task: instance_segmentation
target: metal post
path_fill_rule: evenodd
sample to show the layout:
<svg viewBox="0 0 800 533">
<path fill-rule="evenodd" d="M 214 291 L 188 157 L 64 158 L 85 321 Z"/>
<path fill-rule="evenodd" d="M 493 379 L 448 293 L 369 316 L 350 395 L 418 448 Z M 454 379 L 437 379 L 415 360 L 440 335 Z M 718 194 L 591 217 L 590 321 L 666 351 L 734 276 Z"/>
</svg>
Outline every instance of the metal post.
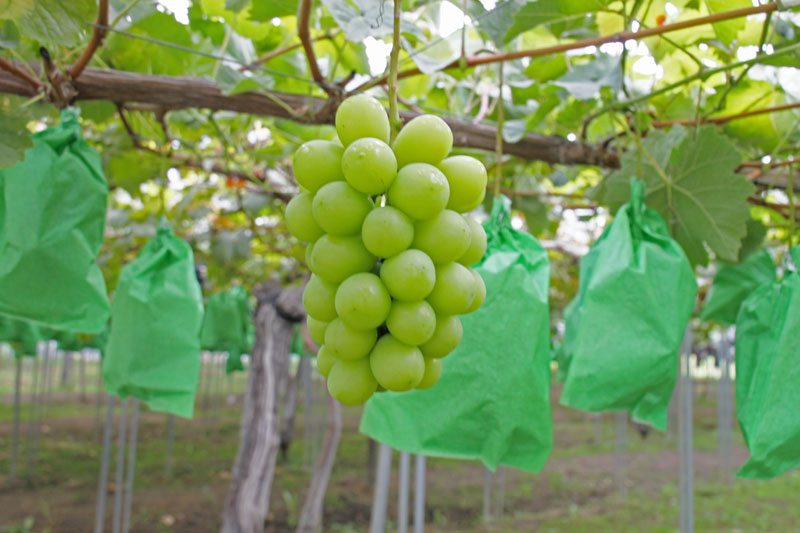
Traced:
<svg viewBox="0 0 800 533">
<path fill-rule="evenodd" d="M 414 474 L 415 478 L 414 499 L 414 525 L 413 529 L 414 533 L 423 533 L 425 524 L 425 496 L 426 464 L 426 455 L 415 455 L 415 461 Z"/>
<path fill-rule="evenodd" d="M 173 451 L 175 431 L 175 415 L 171 413 L 168 415 L 167 430 L 167 438 L 165 456 L 165 461 L 164 474 L 166 478 L 170 478 L 172 471 Z"/>
<path fill-rule="evenodd" d="M 101 458 L 101 467 L 98 484 L 97 502 L 94 533 L 102 533 L 104 529 L 105 513 L 108 480 L 110 461 L 111 444 L 113 431 L 113 419 L 115 404 L 115 397 L 112 395 L 107 395 L 107 410 L 103 435 L 103 446 Z"/>
<path fill-rule="evenodd" d="M 20 353 L 20 357 L 15 357 L 14 397 L 13 416 L 12 438 L 9 474 L 9 480 L 14 481 L 17 475 L 17 463 L 19 442 L 20 422 L 21 396 L 22 356 Z"/>
<path fill-rule="evenodd" d="M 628 427 L 627 420 L 627 413 L 623 411 L 618 411 L 614 413 L 615 429 L 615 469 L 617 489 L 620 496 L 625 498 L 627 491 L 626 485 L 627 451 L 627 431 Z"/>
<path fill-rule="evenodd" d="M 378 462 L 376 473 L 373 501 L 370 524 L 370 533 L 383 533 L 385 528 L 392 458 L 392 448 L 385 444 L 381 443 L 379 449 Z"/>
<path fill-rule="evenodd" d="M 46 418 L 51 396 L 51 389 L 53 385 L 52 374 L 57 365 L 55 358 L 57 346 L 53 341 L 46 341 L 45 346 L 43 368 L 44 377 L 42 395 L 42 401 L 39 414 L 40 421 Z"/>
<path fill-rule="evenodd" d="M 79 365 L 80 395 L 81 402 L 85 402 L 87 400 L 86 393 L 86 361 L 89 349 L 83 348 L 79 353 L 80 354 Z"/>
<path fill-rule="evenodd" d="M 731 480 L 732 466 L 732 428 L 733 408 L 732 403 L 733 397 L 732 384 L 730 376 L 731 350 L 731 342 L 734 332 L 734 328 L 727 328 L 722 331 L 718 352 L 719 369 L 721 374 L 718 386 L 718 444 L 721 462 L 722 479 L 728 484 Z"/>
<path fill-rule="evenodd" d="M 599 412 L 597 413 L 593 413 L 594 422 L 593 426 L 594 432 L 594 443 L 599 446 L 603 441 L 603 414 Z"/>
<path fill-rule="evenodd" d="M 30 408 L 28 423 L 28 432 L 27 439 L 28 445 L 26 459 L 26 467 L 27 475 L 31 478 L 34 466 L 33 449 L 31 444 L 36 430 L 36 423 L 38 407 L 39 390 L 39 357 L 33 357 L 33 381 L 31 393 Z M 40 351 L 41 343 L 37 343 L 37 356 Z"/>
<path fill-rule="evenodd" d="M 692 422 L 693 418 L 692 409 L 692 383 L 690 362 L 692 349 L 692 333 L 688 325 L 681 348 L 680 364 L 678 377 L 679 393 L 679 456 L 680 460 L 679 479 L 680 533 L 692 533 L 694 529 L 693 503 L 693 447 Z"/>
<path fill-rule="evenodd" d="M 112 526 L 112 533 L 121 533 L 121 524 L 123 500 L 124 465 L 125 449 L 126 443 L 125 438 L 126 434 L 127 422 L 126 418 L 128 405 L 128 399 L 122 401 L 120 412 L 118 439 L 115 478 L 115 491 Z"/>
<path fill-rule="evenodd" d="M 499 465 L 497 471 L 497 493 L 495 503 L 495 511 L 493 515 L 497 518 L 502 518 L 504 511 L 504 506 L 507 470 L 505 466 Z"/>
<path fill-rule="evenodd" d="M 136 398 L 129 398 L 132 408 L 131 412 L 129 441 L 128 446 L 128 454 L 127 477 L 125 485 L 124 504 L 122 523 L 122 533 L 128 533 L 130 529 L 132 504 L 136 457 L 136 451 L 138 431 L 138 424 L 139 402 Z"/>
<path fill-rule="evenodd" d="M 483 520 L 484 524 L 490 523 L 492 519 L 491 508 L 492 478 L 492 472 L 486 467 L 484 467 L 484 475 L 483 498 Z"/>
<path fill-rule="evenodd" d="M 397 525 L 397 533 L 407 533 L 408 529 L 409 507 L 409 491 L 410 469 L 410 454 L 407 452 L 400 452 L 399 458 L 398 494 Z"/>
<path fill-rule="evenodd" d="M 100 434 L 101 412 L 101 405 L 103 394 L 102 365 L 102 357 L 99 351 L 97 351 L 98 357 L 97 380 L 96 385 L 96 402 L 95 433 L 99 439 Z"/>
</svg>

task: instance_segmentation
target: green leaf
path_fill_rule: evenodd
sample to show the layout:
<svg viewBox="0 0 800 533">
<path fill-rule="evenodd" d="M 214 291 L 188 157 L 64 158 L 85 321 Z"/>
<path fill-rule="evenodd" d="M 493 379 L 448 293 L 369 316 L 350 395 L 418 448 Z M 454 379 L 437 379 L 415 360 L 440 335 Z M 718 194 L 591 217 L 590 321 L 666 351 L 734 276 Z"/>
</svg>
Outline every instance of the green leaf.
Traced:
<svg viewBox="0 0 800 533">
<path fill-rule="evenodd" d="M 321 0 L 336 22 L 343 31 L 350 42 L 360 42 L 370 36 L 375 37 L 392 34 L 392 8 L 390 2 L 369 0 L 353 0 L 352 4 L 346 0 Z"/>
<path fill-rule="evenodd" d="M 502 131 L 502 135 L 505 142 L 512 143 L 516 143 L 524 137 L 526 133 L 526 125 L 527 121 L 524 119 L 512 119 L 504 121 Z"/>
<path fill-rule="evenodd" d="M 231 95 L 251 91 L 268 90 L 274 86 L 274 80 L 270 76 L 263 74 L 254 74 L 248 76 L 234 68 L 222 65 L 218 72 L 216 81 L 223 93 L 227 95 Z"/>
<path fill-rule="evenodd" d="M 761 221 L 754 219 L 749 219 L 746 224 L 746 234 L 742 241 L 738 256 L 739 262 L 742 262 L 747 256 L 761 248 L 762 245 L 767 233 L 767 228 Z"/>
<path fill-rule="evenodd" d="M 248 258 L 251 253 L 251 238 L 249 229 L 242 229 L 232 231 L 222 230 L 216 233 L 213 238 L 211 244 L 211 248 L 212 254 L 216 260 L 223 264 Z"/>
<path fill-rule="evenodd" d="M 594 61 L 576 66 L 569 72 L 559 78 L 554 84 L 564 88 L 574 97 L 583 100 L 598 97 L 601 87 L 609 87 L 617 91 L 621 90 L 622 82 L 622 73 L 620 67 L 620 58 L 605 54 L 599 54 Z"/>
<path fill-rule="evenodd" d="M 532 58 L 529 64 L 525 69 L 525 75 L 541 83 L 553 80 L 563 75 L 567 72 L 567 66 L 565 54 L 556 54 L 548 57 L 544 57 Z"/>
<path fill-rule="evenodd" d="M 91 31 L 91 27 L 88 23 L 95 21 L 97 6 L 95 0 L 72 0 L 68 1 L 56 0 L 36 0 L 28 11 L 17 20 L 22 33 L 29 37 L 42 42 L 55 45 L 72 46 L 79 44 Z"/>
<path fill-rule="evenodd" d="M 20 32 L 12 20 L 5 20 L 0 23 L 0 47 L 5 48 L 14 49 L 19 45 L 20 37 Z"/>
<path fill-rule="evenodd" d="M 265 1 L 261 0 L 252 4 L 250 12 L 250 18 L 255 21 L 267 22 L 276 17 L 280 17 L 297 14 L 299 1 L 297 0 L 271 0 Z"/>
<path fill-rule="evenodd" d="M 646 183 L 648 206 L 658 211 L 668 222 L 675 238 L 682 246 L 693 264 L 708 264 L 706 245 L 722 260 L 736 263 L 750 213 L 747 200 L 755 188 L 746 178 L 734 172 L 742 158 L 735 146 L 712 125 L 700 127 L 695 139 L 687 128 L 676 126 L 669 131 L 653 131 L 641 142 L 642 152 L 640 157 L 634 149 L 626 153 L 621 157 L 621 168 L 606 178 L 596 192 L 599 199 L 616 210 L 629 199 L 629 176 L 637 176 Z M 641 161 L 641 172 L 636 171 Z"/>
<path fill-rule="evenodd" d="M 513 14 L 514 22 L 504 37 L 504 41 L 508 42 L 519 34 L 543 24 L 549 24 L 577 19 L 582 15 L 602 9 L 607 2 L 602 0 L 534 0 L 526 3 Z"/>
<path fill-rule="evenodd" d="M 249 5 L 250 0 L 225 0 L 225 9 L 235 12 L 239 12 Z"/>
<path fill-rule="evenodd" d="M 544 232 L 549 227 L 548 211 L 548 207 L 538 196 L 514 196 L 512 203 L 512 207 L 524 215 L 528 230 L 531 234 L 538 235 Z"/>
<path fill-rule="evenodd" d="M 482 16 L 477 20 L 479 29 L 491 38 L 494 43 L 499 47 L 504 45 L 508 42 L 505 37 L 514 22 L 514 15 L 524 4 L 524 0 L 507 0 L 497 4 L 494 8 Z"/>
<path fill-rule="evenodd" d="M 139 186 L 146 181 L 161 175 L 164 165 L 162 159 L 155 154 L 137 149 L 127 149 L 114 154 L 106 165 L 105 172 L 109 182 L 114 185 L 122 188 L 135 196 L 139 194 Z"/>
<path fill-rule="evenodd" d="M 26 149 L 32 146 L 30 134 L 26 127 L 28 120 L 27 114 L 16 112 L 7 111 L 0 104 L 0 168 L 13 165 L 20 160 L 22 160 Z"/>
<path fill-rule="evenodd" d="M 745 29 L 745 18 L 737 18 L 718 22 L 713 24 L 714 33 L 721 42 L 729 46 L 736 37 L 739 31 Z M 749 0 L 705 0 L 708 9 L 712 14 L 751 6 L 752 2 Z"/>
</svg>

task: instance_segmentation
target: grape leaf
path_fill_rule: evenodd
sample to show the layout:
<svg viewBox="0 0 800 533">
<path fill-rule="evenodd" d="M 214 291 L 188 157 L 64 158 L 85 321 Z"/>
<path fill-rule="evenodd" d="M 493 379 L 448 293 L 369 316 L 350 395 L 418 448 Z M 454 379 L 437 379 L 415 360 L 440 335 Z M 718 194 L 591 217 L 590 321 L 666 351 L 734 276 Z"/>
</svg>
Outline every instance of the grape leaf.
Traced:
<svg viewBox="0 0 800 533">
<path fill-rule="evenodd" d="M 598 54 L 597 59 L 588 63 L 578 65 L 555 81 L 553 83 L 564 88 L 574 97 L 583 100 L 598 97 L 601 87 L 611 87 L 615 92 L 620 90 L 622 85 L 622 73 L 620 67 L 620 58 L 605 54 Z"/>
<path fill-rule="evenodd" d="M 608 2 L 604 0 L 534 0 L 526 3 L 513 13 L 513 23 L 505 35 L 504 39 L 506 43 L 521 33 L 540 25 L 569 20 L 581 15 L 597 11 L 605 7 Z"/>
<path fill-rule="evenodd" d="M 737 18 L 724 21 L 719 21 L 713 24 L 713 29 L 716 36 L 720 41 L 726 45 L 730 45 L 737 36 L 738 32 L 745 27 L 746 18 Z M 751 6 L 752 2 L 749 0 L 706 0 L 706 4 L 710 13 L 716 13 Z"/>
<path fill-rule="evenodd" d="M 95 18 L 97 7 L 95 0 L 72 0 L 67 2 L 59 0 L 36 0 L 32 5 L 17 21 L 21 31 L 28 37 L 50 44 L 69 46 L 73 46 L 79 43 L 91 31 L 91 27 L 87 23 L 92 22 Z"/>
<path fill-rule="evenodd" d="M 22 159 L 26 149 L 32 146 L 30 134 L 26 127 L 28 120 L 26 115 L 16 112 L 8 112 L 0 105 L 0 168 L 13 165 L 18 161 Z"/>
<path fill-rule="evenodd" d="M 746 224 L 747 232 L 745 236 L 742 240 L 738 258 L 740 263 L 752 253 L 760 249 L 767 234 L 767 227 L 759 220 L 753 219 L 749 219 Z"/>
<path fill-rule="evenodd" d="M 298 8 L 298 0 L 270 0 L 268 1 L 258 1 L 253 3 L 250 12 L 250 18 L 254 21 L 269 22 L 272 18 L 297 14 Z"/>
<path fill-rule="evenodd" d="M 235 12 L 239 12 L 243 10 L 250 2 L 250 0 L 225 0 L 225 9 Z"/>
<path fill-rule="evenodd" d="M 524 0 L 507 0 L 497 4 L 494 8 L 480 17 L 477 21 L 479 29 L 491 38 L 494 43 L 498 46 L 502 46 L 507 43 L 505 37 L 514 21 L 514 15 L 524 4 Z"/>
<path fill-rule="evenodd" d="M 637 176 L 646 183 L 647 205 L 656 210 L 667 220 L 676 239 L 682 246 L 692 264 L 708 264 L 706 245 L 722 260 L 736 263 L 750 214 L 747 198 L 754 192 L 754 186 L 742 176 L 734 172 L 742 158 L 733 144 L 712 125 L 700 127 L 695 139 L 685 127 L 676 126 L 667 132 L 662 130 L 649 133 L 642 143 L 641 158 L 634 149 L 621 157 L 621 168 L 606 178 L 593 194 L 602 202 L 607 204 L 615 211 L 629 199 L 629 176 Z M 641 173 L 636 172 L 641 161 Z"/>
<path fill-rule="evenodd" d="M 348 40 L 352 42 L 360 42 L 370 36 L 375 37 L 392 34 L 392 8 L 387 2 L 377 2 L 373 0 L 354 0 L 353 5 L 346 0 L 322 0 L 323 5 L 328 9 L 336 22 L 344 32 Z"/>
<path fill-rule="evenodd" d="M 9 20 L 0 22 L 0 47 L 12 49 L 17 47 L 19 45 L 20 37 L 19 31 L 13 21 Z"/>
<path fill-rule="evenodd" d="M 217 75 L 216 81 L 223 93 L 227 95 L 231 95 L 244 92 L 271 89 L 274 87 L 274 79 L 267 75 L 259 73 L 247 76 L 244 73 L 222 64 Z"/>
</svg>

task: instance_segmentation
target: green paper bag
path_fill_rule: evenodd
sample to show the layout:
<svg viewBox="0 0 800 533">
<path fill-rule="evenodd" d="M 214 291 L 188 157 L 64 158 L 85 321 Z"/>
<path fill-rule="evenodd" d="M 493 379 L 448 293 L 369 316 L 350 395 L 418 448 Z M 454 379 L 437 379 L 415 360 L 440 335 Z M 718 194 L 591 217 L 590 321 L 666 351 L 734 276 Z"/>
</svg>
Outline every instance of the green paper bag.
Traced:
<svg viewBox="0 0 800 533">
<path fill-rule="evenodd" d="M 670 237 L 666 224 L 657 212 L 644 206 L 644 185 L 631 179 L 631 201 L 620 209 L 610 225 L 581 262 L 577 309 L 565 336 L 571 343 L 569 368 L 560 401 L 564 405 L 587 411 L 628 410 L 635 420 L 652 425 L 662 431 L 666 429 L 668 404 L 676 381 L 679 349 L 694 305 L 697 287 L 693 271 L 680 245 Z"/>
<path fill-rule="evenodd" d="M 22 320 L 0 315 L 0 342 L 7 342 L 11 344 L 15 351 L 15 357 L 28 356 L 37 356 L 37 342 L 49 339 L 38 325 Z"/>
<path fill-rule="evenodd" d="M 238 370 L 245 370 L 241 361 L 241 354 L 251 350 L 250 332 L 253 327 L 248 293 L 241 287 L 236 286 L 227 291 L 213 294 L 209 297 L 205 312 L 200 338 L 201 348 L 211 351 L 227 352 L 226 373 Z"/>
<path fill-rule="evenodd" d="M 106 213 L 108 189 L 102 170 L 100 156 L 83 141 L 76 111 L 65 109 L 58 125 L 33 135 L 33 148 L 26 150 L 24 161 L 0 171 L 0 314 L 20 318 L 58 329 L 80 332 L 99 332 L 104 328 L 110 313 L 105 281 L 95 260 L 102 244 Z"/>
<path fill-rule="evenodd" d="M 736 396 L 737 416 L 751 457 L 737 473 L 739 477 L 765 479 L 771 478 L 800 465 L 800 274 L 796 271 L 800 263 L 800 247 L 794 247 L 793 254 L 796 268 L 787 270 L 783 279 L 762 286 L 743 302 L 736 321 Z"/>
<path fill-rule="evenodd" d="M 503 197 L 495 200 L 490 219 L 486 225 L 488 247 L 484 258 L 474 267 L 484 279 L 487 291 L 486 301 L 477 311 L 461 317 L 464 333 L 460 345 L 442 360 L 443 371 L 438 383 L 430 389 L 402 393 L 382 392 L 374 395 L 366 405 L 360 427 L 362 432 L 379 441 L 401 450 L 434 456 L 481 459 L 491 470 L 502 464 L 536 472 L 542 468 L 552 447 L 552 417 L 549 399 L 550 383 L 549 311 L 548 306 L 550 268 L 546 250 L 530 234 L 511 229 L 510 200 Z"/>
<path fill-rule="evenodd" d="M 142 400 L 153 410 L 171 413 L 188 418 L 192 417 L 200 366 L 200 350 L 199 335 L 203 317 L 203 309 L 201 289 L 195 275 L 193 254 L 190 246 L 176 236 L 162 223 L 155 237 L 142 248 L 136 259 L 122 269 L 113 299 L 111 328 L 106 353 L 103 359 L 103 379 L 110 392 L 124 398 L 130 395 Z"/>
<path fill-rule="evenodd" d="M 732 325 L 736 322 L 738 311 L 743 301 L 760 286 L 774 282 L 777 274 L 775 265 L 767 250 L 763 249 L 749 255 L 745 260 L 738 264 L 731 264 L 723 263 L 717 272 L 707 295 L 700 319 L 705 320 L 712 319 L 724 324 Z"/>
</svg>

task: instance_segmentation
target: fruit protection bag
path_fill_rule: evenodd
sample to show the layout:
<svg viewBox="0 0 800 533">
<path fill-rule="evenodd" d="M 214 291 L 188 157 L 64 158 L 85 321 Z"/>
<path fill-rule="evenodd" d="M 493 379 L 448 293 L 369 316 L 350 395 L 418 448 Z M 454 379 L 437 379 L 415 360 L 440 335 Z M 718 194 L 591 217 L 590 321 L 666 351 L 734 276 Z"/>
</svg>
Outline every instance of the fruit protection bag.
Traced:
<svg viewBox="0 0 800 533">
<path fill-rule="evenodd" d="M 203 307 L 201 290 L 195 274 L 193 254 L 189 245 L 180 239 L 162 222 L 155 237 L 142 248 L 136 259 L 122 269 L 113 300 L 111 329 L 103 364 L 103 379 L 110 393 L 124 397 L 133 396 L 145 402 L 152 410 L 172 413 L 188 418 L 192 417 L 200 366 L 200 349 L 199 336 L 203 318 Z"/>
<path fill-rule="evenodd" d="M 201 348 L 211 351 L 227 352 L 226 373 L 238 370 L 244 370 L 241 360 L 241 354 L 248 352 L 251 348 L 251 331 L 253 327 L 248 294 L 243 288 L 238 286 L 225 291 L 210 295 L 206 306 L 200 338 Z"/>
<path fill-rule="evenodd" d="M 542 468 L 552 447 L 552 417 L 549 399 L 550 383 L 549 311 L 548 306 L 550 268 L 547 253 L 532 235 L 511 229 L 510 200 L 502 196 L 495 200 L 490 218 L 485 227 L 488 240 L 487 252 L 475 268 L 484 279 L 487 292 L 485 303 L 476 311 L 462 317 L 464 336 L 456 349 L 442 360 L 443 369 L 439 382 L 430 389 L 402 393 L 382 392 L 375 395 L 367 402 L 359 430 L 371 437 L 401 450 L 432 456 L 481 459 L 491 470 L 502 464 L 534 472 Z"/>
<path fill-rule="evenodd" d="M 693 271 L 680 245 L 670 237 L 666 224 L 657 212 L 644 206 L 644 184 L 632 178 L 630 202 L 621 207 L 610 225 L 581 262 L 578 304 L 567 326 L 565 345 L 569 342 L 569 368 L 560 401 L 564 405 L 587 411 L 628 410 L 635 420 L 649 424 L 663 431 L 667 422 L 667 408 L 676 380 L 680 345 L 693 308 L 697 287 Z"/>
<path fill-rule="evenodd" d="M 62 330 L 95 333 L 104 328 L 109 316 L 109 305 L 105 282 L 95 259 L 102 245 L 107 203 L 108 188 L 102 170 L 100 157 L 83 139 L 75 110 L 65 109 L 58 125 L 33 135 L 33 147 L 26 151 L 24 161 L 0 171 L 0 313 Z"/>
<path fill-rule="evenodd" d="M 800 348 L 800 272 L 800 246 L 791 249 L 794 268 L 787 268 L 783 279 L 762 286 L 743 302 L 736 321 L 736 406 L 737 416 L 751 457 L 737 473 L 738 477 L 768 479 L 800 465 Z"/>
<path fill-rule="evenodd" d="M 13 318 L 0 315 L 0 342 L 6 342 L 12 345 L 15 351 L 15 357 L 28 356 L 37 356 L 37 345 L 39 341 L 47 340 L 47 337 L 40 327 L 32 323 L 18 319 Z"/>
<path fill-rule="evenodd" d="M 705 304 L 701 314 L 701 319 L 705 320 L 712 319 L 724 324 L 733 325 L 736 321 L 739 309 L 742 303 L 750 294 L 763 285 L 772 283 L 776 280 L 777 274 L 775 265 L 767 250 L 763 249 L 751 254 L 739 264 L 722 264 L 716 274 L 707 296 Z"/>
</svg>

